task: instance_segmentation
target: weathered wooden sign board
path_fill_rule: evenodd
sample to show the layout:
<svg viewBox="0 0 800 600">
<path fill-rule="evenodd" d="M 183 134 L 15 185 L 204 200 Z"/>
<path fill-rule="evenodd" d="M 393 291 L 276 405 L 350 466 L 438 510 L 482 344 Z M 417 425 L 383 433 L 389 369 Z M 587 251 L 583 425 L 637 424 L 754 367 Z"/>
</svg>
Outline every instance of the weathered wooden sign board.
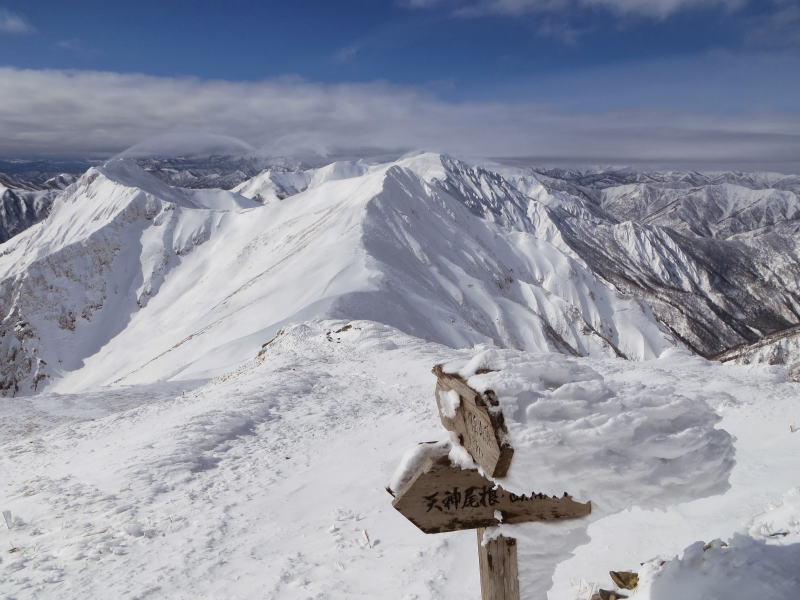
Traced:
<svg viewBox="0 0 800 600">
<path fill-rule="evenodd" d="M 484 528 L 504 524 L 581 518 L 591 514 L 591 503 L 577 503 L 566 493 L 560 498 L 534 493 L 519 495 L 508 492 L 475 469 L 463 469 L 450 463 L 448 455 L 426 459 L 402 488 L 396 491 L 393 506 L 426 534 L 476 528 L 478 532 L 478 547 L 482 600 L 519 600 L 519 588 L 516 540 L 511 537 L 500 536 L 484 542 Z M 482 393 L 470 387 L 464 379 L 455 374 L 445 373 L 439 364 L 433 368 L 437 381 L 435 396 L 441 421 L 445 428 L 455 434 L 459 442 L 488 477 L 501 478 L 508 472 L 513 454 L 499 402 L 491 390 Z"/>
<path fill-rule="evenodd" d="M 465 469 L 452 465 L 448 456 L 426 459 L 403 488 L 397 491 L 393 506 L 425 533 L 436 533 L 526 522 L 568 519 L 583 517 L 591 513 L 591 503 L 578 503 L 568 496 L 559 498 L 533 493 L 525 495 L 517 495 L 506 491 L 474 469 Z"/>
<path fill-rule="evenodd" d="M 437 404 L 441 421 L 445 428 L 457 435 L 460 442 L 467 450 L 479 466 L 491 477 L 503 477 L 507 472 L 513 456 L 513 449 L 506 440 L 507 431 L 502 413 L 497 407 L 498 403 L 492 392 L 482 394 L 473 389 L 458 375 L 445 373 L 440 364 L 433 368 L 433 373 L 437 376 L 436 395 Z M 447 395 L 457 394 L 458 398 L 454 403 Z"/>
</svg>

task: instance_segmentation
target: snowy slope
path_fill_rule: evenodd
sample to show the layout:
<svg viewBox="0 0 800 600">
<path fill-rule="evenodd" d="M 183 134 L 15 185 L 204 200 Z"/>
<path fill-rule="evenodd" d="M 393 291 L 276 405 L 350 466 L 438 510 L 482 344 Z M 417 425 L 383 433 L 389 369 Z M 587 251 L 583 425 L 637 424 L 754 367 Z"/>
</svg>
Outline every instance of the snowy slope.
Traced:
<svg viewBox="0 0 800 600">
<path fill-rule="evenodd" d="M 668 227 L 680 232 L 705 237 L 727 238 L 738 233 L 749 232 L 798 220 L 800 216 L 800 199 L 795 191 L 772 189 L 752 189 L 739 185 L 726 183 L 686 189 L 667 189 L 646 184 L 629 184 L 602 189 L 601 206 L 607 213 L 620 220 L 629 220 Z"/>
<path fill-rule="evenodd" d="M 45 218 L 55 197 L 77 179 L 75 175 L 68 173 L 55 173 L 35 170 L 31 172 L 7 173 L 0 172 L 0 244 Z M 0 168 L 11 165 L 0 160 Z"/>
<path fill-rule="evenodd" d="M 283 167 L 271 167 L 251 178 L 234 187 L 232 191 L 262 203 L 267 203 L 283 199 L 319 185 L 328 181 L 351 178 L 363 175 L 370 170 L 370 166 L 364 161 L 337 161 L 319 168 L 294 170 Z"/>
<path fill-rule="evenodd" d="M 754 342 L 798 324 L 800 320 L 800 188 L 796 175 L 724 173 L 719 174 L 606 172 L 589 173 L 556 171 L 540 172 L 530 169 L 505 168 L 499 171 L 524 194 L 540 199 L 561 241 L 592 270 L 624 292 L 643 298 L 663 322 L 694 351 L 711 357 L 733 347 Z"/>
<path fill-rule="evenodd" d="M 492 164 L 470 164 L 443 156 L 434 156 L 431 162 L 417 157 L 413 171 L 426 182 L 428 197 L 440 194 L 458 201 L 475 215 L 502 228 L 524 232 L 550 244 L 622 292 L 645 300 L 655 316 L 692 350 L 712 357 L 735 346 L 752 343 L 796 325 L 800 319 L 800 224 L 797 201 L 800 185 L 797 177 L 768 173 L 727 173 L 602 171 L 590 172 L 555 170 L 545 171 Z M 314 168 L 298 161 L 273 160 L 271 166 L 235 187 L 235 192 L 268 204 L 298 195 L 337 180 L 353 180 L 385 172 L 398 161 L 383 163 L 346 160 Z M 266 159 L 211 158 L 200 160 L 140 160 L 145 168 L 166 181 L 194 187 L 214 186 L 242 180 Z M 581 351 L 574 342 L 566 345 Z M 421 172 L 432 168 L 430 177 Z"/>
<path fill-rule="evenodd" d="M 382 324 L 328 320 L 290 327 L 241 368 L 195 388 L 120 387 L 105 402 L 100 395 L 41 395 L 2 404 L 0 414 L 14 425 L 0 443 L 0 509 L 11 512 L 11 528 L 0 531 L 1 544 L 16 551 L 0 553 L 0 593 L 23 600 L 42 597 L 187 598 L 385 598 L 392 600 L 473 597 L 479 581 L 474 531 L 426 536 L 394 510 L 384 487 L 402 454 L 417 442 L 440 439 L 446 434 L 436 416 L 431 365 L 474 355 L 412 338 Z M 787 426 L 800 420 L 797 389 L 779 369 L 720 365 L 674 351 L 657 360 L 638 362 L 545 356 L 562 381 L 549 384 L 550 392 L 579 403 L 580 375 L 590 370 L 602 377 L 603 385 L 619 399 L 650 396 L 651 406 L 676 396 L 705 407 L 691 419 L 712 409 L 723 417 L 717 425 L 735 436 L 736 460 L 725 493 L 652 510 L 646 505 L 595 520 L 513 526 L 518 539 L 524 599 L 540 598 L 551 587 L 550 600 L 587 600 L 594 585 L 609 589 L 608 570 L 640 569 L 639 563 L 657 556 L 670 559 L 695 541 L 753 534 L 776 557 L 791 560 L 795 538 L 767 537 L 770 528 L 799 521 L 798 504 L 786 503 L 783 495 L 798 484 L 797 437 Z M 660 581 L 647 580 L 653 598 L 662 598 L 674 577 L 668 571 Z M 629 503 L 621 470 L 617 482 L 616 505 Z M 789 581 L 792 573 L 775 569 L 772 580 Z M 519 359 L 541 361 L 542 356 L 506 353 Z M 620 410 L 618 423 L 638 416 Z M 792 595 L 774 593 L 767 598 L 791 600 Z M 688 418 L 669 427 L 691 424 Z"/>
<path fill-rule="evenodd" d="M 0 327 L 0 351 L 4 358 L 0 389 L 12 393 L 35 390 L 52 375 L 80 368 L 83 359 L 97 352 L 110 339 L 125 328 L 130 318 L 159 290 L 165 272 L 196 245 L 205 242 L 214 227 L 230 213 L 254 205 L 250 200 L 227 193 L 205 190 L 191 193 L 169 187 L 120 162 L 102 169 L 91 169 L 62 195 L 45 221 L 30 228 L 4 245 L 0 251 L 0 298 L 5 309 Z"/>
<path fill-rule="evenodd" d="M 79 390 L 89 386 L 209 377 L 241 362 L 286 323 L 316 317 L 367 318 L 392 325 L 414 335 L 456 347 L 486 341 L 510 347 L 602 356 L 653 357 L 674 343 L 647 308 L 596 277 L 561 241 L 506 227 L 514 219 L 530 219 L 541 209 L 522 205 L 526 213 L 500 213 L 491 219 L 477 217 L 464 198 L 443 182 L 461 174 L 442 156 L 427 154 L 365 169 L 359 164 L 331 165 L 311 174 L 309 189 L 267 206 L 222 190 L 183 190 L 167 186 L 128 162 L 118 161 L 89 172 L 61 198 L 47 220 L 4 244 L 0 258 L 0 297 L 9 308 L 0 325 L 0 350 L 6 358 L 0 387 L 8 394 L 26 394 L 56 380 L 58 390 Z"/>
</svg>

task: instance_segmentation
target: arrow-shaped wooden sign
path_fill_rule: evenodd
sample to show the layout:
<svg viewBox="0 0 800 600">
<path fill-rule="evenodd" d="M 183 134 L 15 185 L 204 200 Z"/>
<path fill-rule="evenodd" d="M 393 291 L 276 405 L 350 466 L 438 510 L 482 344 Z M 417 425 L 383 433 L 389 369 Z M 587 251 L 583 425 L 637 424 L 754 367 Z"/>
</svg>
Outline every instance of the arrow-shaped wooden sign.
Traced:
<svg viewBox="0 0 800 600">
<path fill-rule="evenodd" d="M 506 491 L 474 469 L 462 469 L 451 464 L 448 456 L 426 459 L 402 489 L 397 491 L 393 506 L 425 533 L 436 533 L 524 522 L 570 519 L 583 517 L 591 513 L 591 503 L 578 503 L 566 494 L 560 498 L 533 493 L 524 495 L 517 495 Z"/>
</svg>

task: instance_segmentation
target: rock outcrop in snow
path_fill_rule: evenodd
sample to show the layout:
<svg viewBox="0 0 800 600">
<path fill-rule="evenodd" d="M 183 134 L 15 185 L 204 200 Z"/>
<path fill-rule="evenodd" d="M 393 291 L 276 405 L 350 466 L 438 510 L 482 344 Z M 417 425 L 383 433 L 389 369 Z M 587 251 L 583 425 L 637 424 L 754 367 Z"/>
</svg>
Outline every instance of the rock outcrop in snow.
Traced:
<svg viewBox="0 0 800 600">
<path fill-rule="evenodd" d="M 50 209 L 55 193 L 49 190 L 39 191 L 31 191 L 5 188 L 0 184 L 0 244 L 23 231 L 46 217 Z"/>
<path fill-rule="evenodd" d="M 790 380 L 800 383 L 800 325 L 766 337 L 754 343 L 736 347 L 715 357 L 716 360 L 741 364 L 764 364 L 785 366 Z"/>
</svg>

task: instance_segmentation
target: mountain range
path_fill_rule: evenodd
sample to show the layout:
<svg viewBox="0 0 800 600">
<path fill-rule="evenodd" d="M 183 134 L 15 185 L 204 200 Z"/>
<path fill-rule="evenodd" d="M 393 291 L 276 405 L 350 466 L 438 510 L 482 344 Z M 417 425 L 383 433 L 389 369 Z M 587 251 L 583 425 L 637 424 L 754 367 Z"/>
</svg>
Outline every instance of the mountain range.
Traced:
<svg viewBox="0 0 800 600">
<path fill-rule="evenodd" d="M 798 361 L 800 176 L 765 173 L 718 173 L 543 169 L 496 161 L 465 161 L 439 154 L 426 153 L 385 160 L 347 160 L 324 164 L 285 160 L 141 161 L 118 158 L 75 175 L 6 177 L 0 212 L 0 339 L 0 395 L 26 395 L 45 390 L 71 392 L 100 386 L 201 379 L 224 373 L 247 360 L 290 323 L 320 318 L 365 319 L 384 323 L 417 337 L 455 347 L 486 343 L 511 348 L 646 361 L 677 345 L 707 358 L 795 365 Z"/>
</svg>

